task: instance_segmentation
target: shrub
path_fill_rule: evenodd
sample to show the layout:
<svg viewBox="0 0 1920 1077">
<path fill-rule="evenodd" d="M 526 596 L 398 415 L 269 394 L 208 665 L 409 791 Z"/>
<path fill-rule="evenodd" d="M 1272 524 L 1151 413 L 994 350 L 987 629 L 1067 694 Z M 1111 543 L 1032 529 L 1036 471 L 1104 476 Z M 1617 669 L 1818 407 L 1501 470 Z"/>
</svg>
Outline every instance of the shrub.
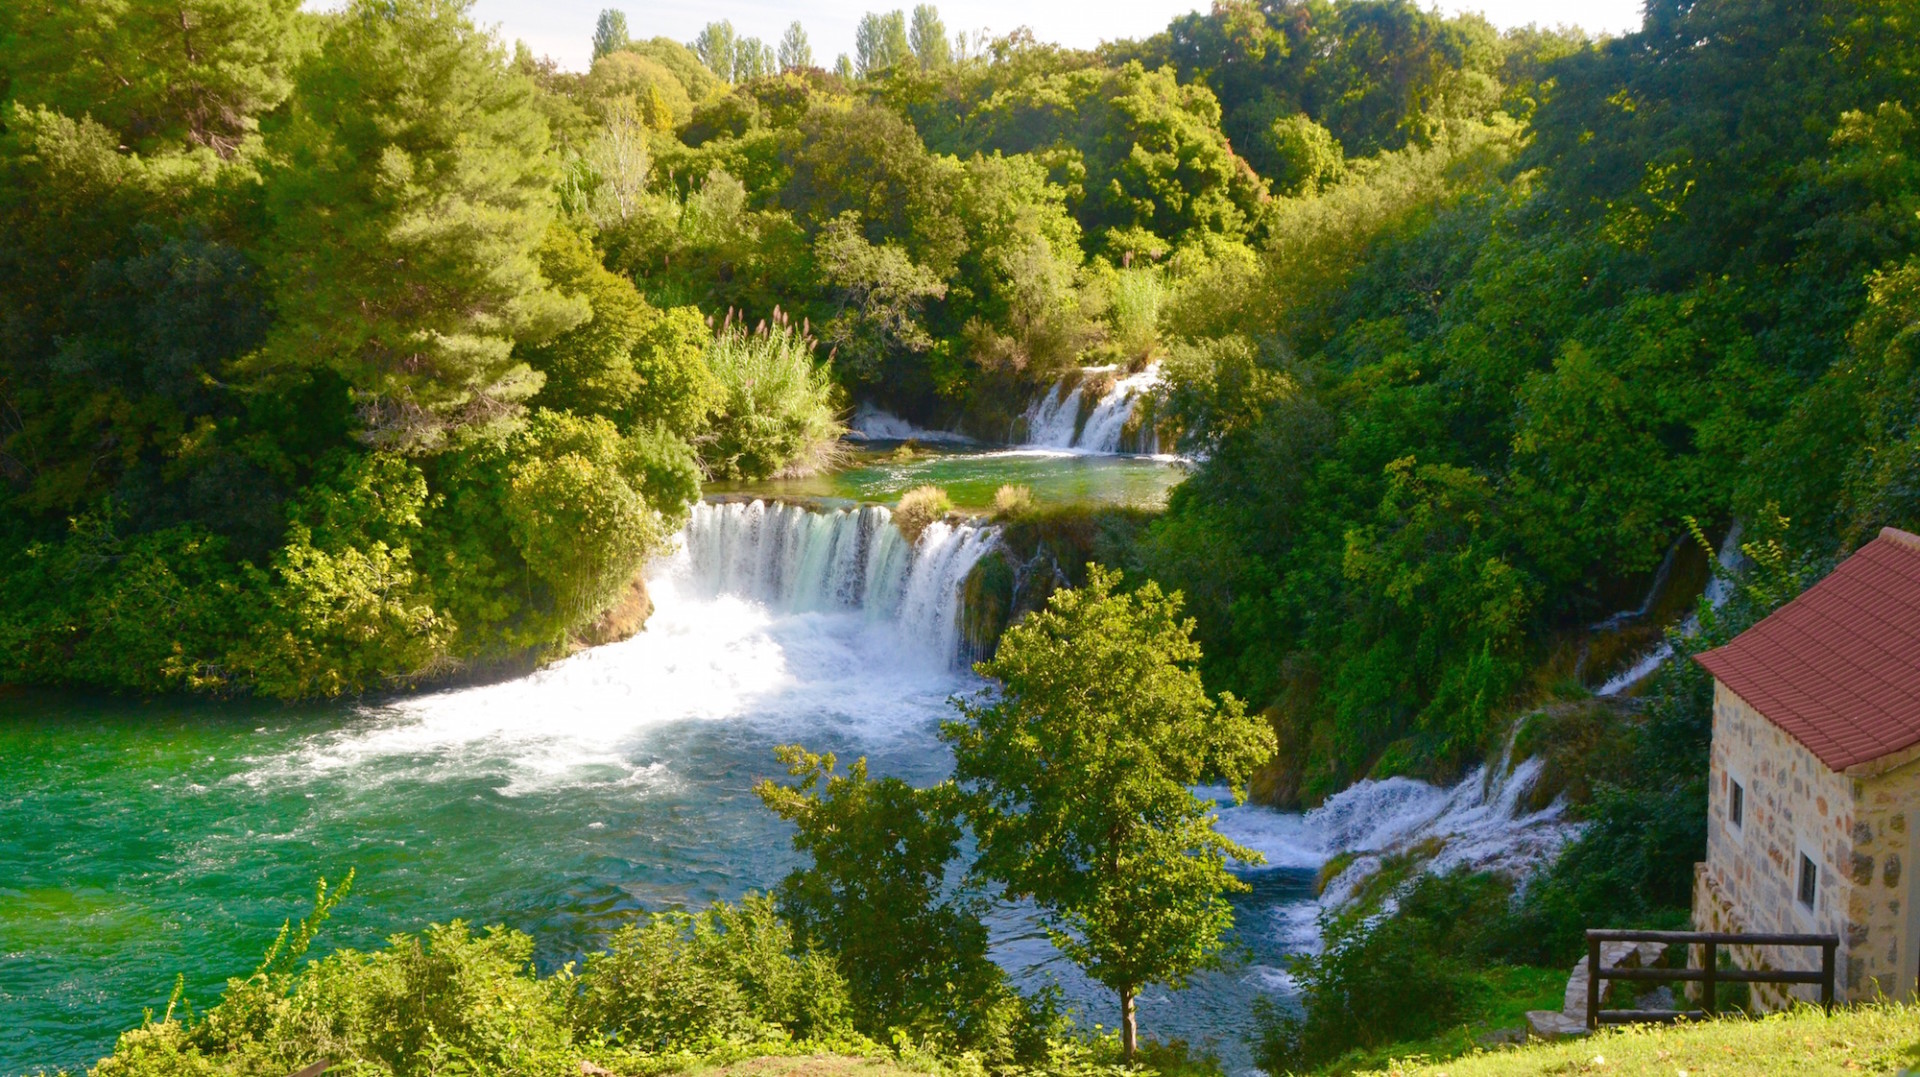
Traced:
<svg viewBox="0 0 1920 1077">
<path fill-rule="evenodd" d="M 1459 872 L 1444 876 L 1422 876 L 1401 895 L 1397 910 L 1383 916 L 1356 909 L 1324 916 L 1322 953 L 1296 959 L 1292 970 L 1301 985 L 1302 1015 L 1285 1014 L 1270 1006 L 1262 1008 L 1256 1054 L 1261 1068 L 1276 1074 L 1320 1067 L 1350 1050 L 1424 1038 L 1466 1018 L 1488 991 L 1482 970 L 1492 955 L 1504 949 L 1511 929 L 1507 884 L 1496 877 Z"/>
<path fill-rule="evenodd" d="M 939 487 L 930 484 L 909 489 L 901 498 L 892 515 L 893 522 L 909 543 L 916 543 L 924 530 L 953 510 L 953 505 L 947 493 Z"/>
<path fill-rule="evenodd" d="M 782 472 L 795 473 L 821 464 L 844 429 L 837 419 L 834 387 L 828 366 L 814 363 L 815 342 L 800 328 L 789 324 L 777 310 L 772 324 L 763 322 L 752 331 L 728 318 L 708 349 L 707 364 L 722 387 L 722 402 L 700 447 L 707 471 L 718 478 L 760 479 Z"/>
<path fill-rule="evenodd" d="M 606 951 L 589 956 L 570 1010 L 574 1027 L 585 1039 L 601 1036 L 620 1045 L 652 1052 L 714 1047 L 722 1044 L 828 1037 L 847 1031 L 847 985 L 830 958 L 814 952 L 796 953 L 792 929 L 776 915 L 770 898 L 750 896 L 739 905 L 717 904 L 697 914 L 665 913 L 617 930 Z"/>
<path fill-rule="evenodd" d="M 994 500 L 996 515 L 1004 519 L 1012 519 L 1024 516 L 1031 512 L 1034 506 L 1034 500 L 1031 488 L 1025 485 L 1006 484 L 999 487 L 996 492 Z"/>
</svg>

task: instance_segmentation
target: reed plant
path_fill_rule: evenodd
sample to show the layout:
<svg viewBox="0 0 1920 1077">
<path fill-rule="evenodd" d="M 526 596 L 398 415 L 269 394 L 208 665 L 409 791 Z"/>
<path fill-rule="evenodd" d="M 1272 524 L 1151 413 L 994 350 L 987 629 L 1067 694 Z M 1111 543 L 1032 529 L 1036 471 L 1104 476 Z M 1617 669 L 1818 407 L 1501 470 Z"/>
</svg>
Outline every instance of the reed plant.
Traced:
<svg viewBox="0 0 1920 1077">
<path fill-rule="evenodd" d="M 801 474 L 829 463 L 833 447 L 845 429 L 838 417 L 837 393 L 828 364 L 814 361 L 817 345 L 806 324 L 794 325 L 777 307 L 772 318 L 750 329 L 731 312 L 716 333 L 707 353 L 707 364 L 724 389 L 723 404 L 702 444 L 702 458 L 710 474 L 718 478 L 758 479 L 780 474 Z"/>
</svg>

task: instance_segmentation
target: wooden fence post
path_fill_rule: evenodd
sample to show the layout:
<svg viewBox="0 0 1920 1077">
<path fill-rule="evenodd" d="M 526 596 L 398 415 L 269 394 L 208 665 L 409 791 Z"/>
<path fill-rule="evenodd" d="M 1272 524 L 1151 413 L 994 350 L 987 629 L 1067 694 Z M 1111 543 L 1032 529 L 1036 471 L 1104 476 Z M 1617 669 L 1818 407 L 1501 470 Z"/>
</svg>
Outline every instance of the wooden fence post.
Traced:
<svg viewBox="0 0 1920 1077">
<path fill-rule="evenodd" d="M 1708 940 L 1703 947 L 1702 1009 L 1706 1015 L 1713 1016 L 1717 1009 L 1717 943 Z"/>
<path fill-rule="evenodd" d="M 1838 937 L 1822 942 L 1822 969 L 1821 1002 L 1824 1012 L 1830 1015 L 1834 1004 L 1835 988 L 1836 947 Z"/>
<path fill-rule="evenodd" d="M 1600 1001 L 1600 962 L 1601 942 L 1590 933 L 1588 940 L 1588 970 L 1589 976 L 1587 988 L 1587 1026 L 1589 1030 L 1597 1030 L 1599 1023 Z"/>
</svg>

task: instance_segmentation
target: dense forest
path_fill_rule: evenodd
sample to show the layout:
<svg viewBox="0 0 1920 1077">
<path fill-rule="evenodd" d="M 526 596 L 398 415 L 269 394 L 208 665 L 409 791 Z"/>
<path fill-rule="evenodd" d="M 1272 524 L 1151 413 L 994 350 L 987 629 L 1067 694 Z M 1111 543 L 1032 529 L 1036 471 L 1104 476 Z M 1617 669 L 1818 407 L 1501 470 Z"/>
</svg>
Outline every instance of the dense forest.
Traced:
<svg viewBox="0 0 1920 1077">
<path fill-rule="evenodd" d="M 174 20 L 159 6 L 14 8 L 4 26 L 0 270 L 0 498 L 0 647 L 8 680 L 302 697 L 368 691 L 559 653 L 595 631 L 710 477 L 758 477 L 819 464 L 852 401 L 978 432 L 1005 431 L 1036 392 L 1089 363 L 1161 364 L 1169 386 L 1153 420 L 1200 463 L 1125 566 L 1183 592 L 1198 618 L 1209 678 L 1269 714 L 1285 746 L 1270 795 L 1309 802 L 1381 767 L 1444 774 L 1485 751 L 1516 709 L 1560 690 L 1559 643 L 1636 597 L 1693 518 L 1715 532 L 1737 517 L 1809 557 L 1829 556 L 1917 514 L 1910 335 L 1920 283 L 1913 14 L 1898 3 L 1650 3 L 1641 32 L 1608 41 L 1423 12 L 1409 2 L 1219 4 L 1148 39 L 1075 52 L 1031 39 L 949 37 L 933 7 L 866 18 L 855 57 L 824 69 L 796 23 L 776 49 L 715 22 L 692 45 L 630 38 L 623 13 L 603 15 L 590 72 L 567 72 L 478 31 L 461 4 L 402 0 L 314 15 L 285 0 L 231 0 Z"/>
<path fill-rule="evenodd" d="M 1452 777 L 1499 748 L 1517 714 L 1591 697 L 1594 626 L 1639 604 L 1658 568 L 1743 526 L 1752 568 L 1692 645 L 1725 639 L 1886 525 L 1920 528 L 1920 14 L 1901 0 L 1648 0 L 1641 30 L 1615 39 L 1438 14 L 1407 0 L 1222 0 L 1149 38 L 1075 51 L 1032 38 L 950 34 L 932 6 L 867 16 L 853 55 L 818 59 L 798 22 L 773 46 L 716 21 L 692 43 L 632 36 L 625 13 L 602 14 L 590 71 L 569 71 L 478 29 L 461 0 L 359 0 L 320 14 L 293 0 L 31 2 L 0 9 L 0 607 L 0 682 L 306 698 L 380 691 L 530 664 L 631 629 L 631 586 L 713 479 L 754 479 L 826 466 L 855 404 L 1000 441 L 1039 392 L 1092 366 L 1160 370 L 1165 386 L 1147 418 L 1192 471 L 1117 560 L 1127 583 L 1184 595 L 1208 692 L 1229 692 L 1273 729 L 1280 750 L 1253 783 L 1274 804 L 1314 804 L 1363 776 Z M 1685 906 L 1705 754 L 1704 679 L 1677 662 L 1635 710 L 1588 737 L 1589 831 L 1519 904 L 1495 881 L 1457 877 L 1420 883 L 1391 924 L 1333 923 L 1327 957 L 1302 972 L 1312 1004 L 1376 974 L 1427 985 L 1443 1022 L 1464 962 L 1556 962 L 1591 909 L 1652 921 Z M 1328 1002 L 1317 1024 L 1277 1020 L 1267 1049 L 1276 1070 L 1411 1033 Z"/>
<path fill-rule="evenodd" d="M 0 380 L 5 676 L 15 680 L 310 696 L 362 691 L 560 651 L 592 630 L 711 476 L 762 476 L 815 463 L 852 400 L 975 431 L 1003 431 L 1038 390 L 1087 363 L 1163 361 L 1170 388 L 1158 419 L 1201 463 L 1129 566 L 1184 591 L 1200 621 L 1211 680 L 1270 711 L 1288 746 L 1278 797 L 1316 799 L 1381 763 L 1453 766 L 1484 749 L 1565 633 L 1621 607 L 1684 532 L 1683 519 L 1785 521 L 1794 548 L 1828 555 L 1916 514 L 1908 343 L 1916 296 L 1915 27 L 1899 3 L 1651 3 L 1641 32 L 1612 41 L 1442 17 L 1399 2 L 1220 4 L 1146 40 L 1075 52 L 1030 39 L 949 37 L 932 7 L 867 17 L 855 56 L 824 70 L 797 23 L 775 49 L 717 22 L 691 44 L 630 38 L 621 12 L 603 16 L 590 72 L 570 73 L 488 38 L 457 3 L 370 3 L 319 16 L 283 0 L 233 0 L 172 22 L 160 6 L 15 8 L 4 28 Z"/>
</svg>

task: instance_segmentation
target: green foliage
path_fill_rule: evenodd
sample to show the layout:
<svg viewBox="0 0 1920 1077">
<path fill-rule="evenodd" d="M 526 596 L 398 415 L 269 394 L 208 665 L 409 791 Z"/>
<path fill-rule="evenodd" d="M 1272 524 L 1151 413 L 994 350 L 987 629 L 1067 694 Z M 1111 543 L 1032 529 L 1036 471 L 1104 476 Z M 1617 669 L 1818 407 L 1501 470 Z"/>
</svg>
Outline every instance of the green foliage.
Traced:
<svg viewBox="0 0 1920 1077">
<path fill-rule="evenodd" d="M 711 340 L 706 363 L 725 393 L 708 435 L 701 443 L 702 462 L 710 475 L 731 478 L 763 478 L 788 468 L 811 466 L 842 432 L 835 404 L 835 389 L 825 368 L 814 363 L 815 343 L 802 329 L 777 318 L 772 325 L 764 323 L 752 330 L 728 320 Z"/>
<path fill-rule="evenodd" d="M 582 1033 L 650 1053 L 712 1049 L 729 1042 L 757 1042 L 831 1037 L 845 1028 L 848 988 L 830 957 L 795 949 L 793 930 L 776 915 L 771 898 L 750 896 L 737 906 L 717 904 L 697 914 L 661 913 L 615 931 L 606 950 L 589 956 L 579 976 L 579 994 L 569 1001 L 568 1018 Z"/>
<path fill-rule="evenodd" d="M 135 151 L 149 155 L 188 148 L 209 150 L 220 158 L 232 158 L 258 129 L 259 120 L 287 99 L 305 39 L 298 0 L 191 0 L 187 4 L 135 0 L 107 5 L 57 5 L 36 9 L 20 7 L 0 16 L 0 55 L 4 55 L 4 91 L 18 107 L 44 108 L 104 125 Z"/>
<path fill-rule="evenodd" d="M 1042 909 L 1057 947 L 1121 997 L 1125 1051 L 1134 1049 L 1133 999 L 1149 983 L 1183 984 L 1192 972 L 1216 962 L 1232 915 L 1223 894 L 1240 885 L 1224 868 L 1227 857 L 1258 864 L 1260 856 L 1217 835 L 1209 808 L 1189 790 L 1208 779 L 1223 779 L 1243 798 L 1246 779 L 1273 752 L 1273 733 L 1231 697 L 1209 697 L 1193 667 L 1200 656 L 1177 596 L 1166 596 L 1151 581 L 1131 594 L 1115 592 L 1120 576 L 1095 566 L 1084 589 L 1055 592 L 1046 607 L 1007 631 L 994 658 L 976 668 L 1004 686 L 996 695 L 959 703 L 964 720 L 944 724 L 942 735 L 955 749 L 955 777 L 968 793 L 966 813 L 980 843 L 976 873 L 1000 883 L 1009 897 L 1032 899 Z"/>
<path fill-rule="evenodd" d="M 275 289 L 279 318 L 262 351 L 247 363 L 251 379 L 262 387 L 321 365 L 334 370 L 352 386 L 369 441 L 406 450 L 434 448 L 455 428 L 496 426 L 539 388 L 540 379 L 512 354 L 515 340 L 547 337 L 582 321 L 587 312 L 553 292 L 541 277 L 535 254 L 552 216 L 554 179 L 545 121 L 532 104 L 534 85 L 508 70 L 504 55 L 453 0 L 403 0 L 354 6 L 335 16 L 320 50 L 301 67 L 289 115 L 266 140 L 274 164 L 266 176 L 265 203 L 275 223 L 265 267 Z"/>
<path fill-rule="evenodd" d="M 959 792 L 950 784 L 918 790 L 895 778 L 869 780 L 864 758 L 856 761 L 845 774 L 836 772 L 834 758 L 787 745 L 775 753 L 799 784 L 791 787 L 765 780 L 755 790 L 770 810 L 795 824 L 794 849 L 811 854 L 813 866 L 790 874 L 779 889 L 779 906 L 800 936 L 834 955 L 849 975 L 856 1025 L 876 1038 L 892 1028 L 909 1030 L 919 1038 L 948 1038 L 948 1046 L 961 1049 L 992 1047 L 988 1038 L 1006 1033 L 1007 1010 L 1020 1017 L 1017 1000 L 987 956 L 987 934 L 976 899 L 945 894 L 949 869 L 958 856 L 961 833 Z"/>
<path fill-rule="evenodd" d="M 413 561 L 411 544 L 420 533 L 429 496 L 425 475 L 407 459 L 389 453 L 344 455 L 290 507 L 287 544 L 273 557 L 269 607 L 239 653 L 253 683 L 266 693 L 285 698 L 329 696 L 398 683 L 429 668 L 446 653 L 450 627 L 433 606 L 431 593 Z"/>
<path fill-rule="evenodd" d="M 1321 953 L 1295 958 L 1289 968 L 1300 986 L 1302 1013 L 1290 1013 L 1270 1004 L 1261 1010 L 1257 1058 L 1262 1069 L 1277 1074 L 1319 1069 L 1350 1051 L 1426 1038 L 1465 1019 L 1487 1002 L 1489 960 L 1498 956 L 1510 892 L 1507 883 L 1495 877 L 1458 872 L 1443 876 L 1423 875 L 1399 895 L 1397 910 L 1384 917 L 1354 908 L 1321 915 Z"/>
</svg>

